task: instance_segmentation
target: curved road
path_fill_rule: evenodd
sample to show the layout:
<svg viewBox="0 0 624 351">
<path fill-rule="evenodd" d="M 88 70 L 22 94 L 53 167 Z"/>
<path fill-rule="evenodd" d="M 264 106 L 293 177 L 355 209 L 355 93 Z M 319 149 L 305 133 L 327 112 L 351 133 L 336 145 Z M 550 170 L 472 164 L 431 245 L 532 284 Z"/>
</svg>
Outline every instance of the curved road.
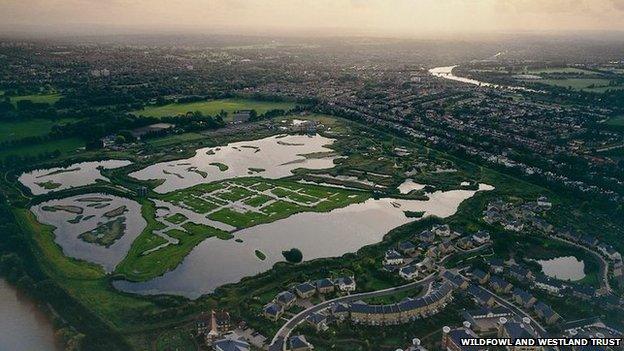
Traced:
<svg viewBox="0 0 624 351">
<path fill-rule="evenodd" d="M 433 273 L 428 276 L 418 281 L 412 282 L 404 285 L 376 291 L 354 294 L 340 297 L 317 304 L 299 313 L 286 322 L 277 332 L 271 342 L 273 346 L 279 339 L 286 340 L 290 334 L 290 332 L 308 316 L 313 313 L 318 312 L 327 308 L 332 304 L 344 302 L 346 303 L 368 298 L 390 295 L 400 292 L 412 289 L 419 286 L 432 283 L 436 278 L 436 273 Z"/>
</svg>

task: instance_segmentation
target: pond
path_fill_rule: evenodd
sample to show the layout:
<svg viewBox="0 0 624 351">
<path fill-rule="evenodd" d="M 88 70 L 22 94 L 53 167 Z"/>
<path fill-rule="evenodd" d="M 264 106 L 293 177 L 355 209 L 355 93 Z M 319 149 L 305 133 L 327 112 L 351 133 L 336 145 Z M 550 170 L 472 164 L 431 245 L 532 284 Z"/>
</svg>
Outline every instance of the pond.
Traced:
<svg viewBox="0 0 624 351">
<path fill-rule="evenodd" d="M 550 277 L 562 280 L 577 281 L 582 279 L 585 277 L 584 268 L 585 267 L 584 262 L 579 260 L 573 256 L 566 256 L 564 257 L 560 257 L 548 260 L 538 260 L 537 263 L 541 265 L 544 274 Z"/>
<path fill-rule="evenodd" d="M 111 169 L 123 167 L 131 164 L 131 162 L 126 160 L 104 160 L 106 161 L 83 162 L 70 165 L 66 167 L 59 167 L 46 169 L 36 170 L 22 174 L 18 180 L 25 186 L 35 195 L 39 195 L 61 190 L 92 184 L 99 180 L 107 181 L 108 179 L 101 175 L 100 168 L 107 169 Z"/>
<path fill-rule="evenodd" d="M 52 324 L 48 317 L 43 314 L 31 300 L 23 296 L 13 287 L 7 283 L 4 279 L 0 279 L 0 350 L 38 350 L 45 351 L 60 350 L 56 342 Z"/>
<path fill-rule="evenodd" d="M 305 261 L 327 257 L 338 257 L 346 253 L 354 252 L 364 246 L 380 242 L 387 233 L 394 228 L 417 219 L 407 217 L 403 211 L 424 211 L 426 216 L 434 215 L 443 218 L 453 215 L 463 201 L 473 196 L 477 192 L 472 190 L 453 190 L 444 192 L 440 191 L 428 194 L 429 200 L 406 200 L 383 198 L 378 200 L 370 199 L 365 202 L 351 205 L 325 213 L 300 213 L 279 221 L 247 228 L 234 233 L 235 238 L 243 241 L 230 240 L 225 241 L 214 238 L 207 239 L 198 245 L 176 269 L 150 281 L 137 283 L 125 281 L 115 281 L 114 286 L 123 291 L 141 294 L 167 294 L 180 295 L 194 299 L 211 292 L 221 285 L 238 282 L 243 278 L 261 273 L 270 269 L 276 262 L 284 261 L 281 251 L 296 247 L 301 250 Z M 260 250 L 266 257 L 265 261 L 258 259 L 254 250 Z M 480 184 L 479 191 L 493 190 L 492 186 Z"/>
<path fill-rule="evenodd" d="M 278 135 L 256 140 L 231 143 L 225 146 L 198 149 L 193 157 L 186 159 L 154 164 L 129 175 L 139 180 L 162 179 L 163 183 L 155 188 L 155 192 L 164 193 L 189 187 L 202 183 L 206 183 L 239 177 L 256 176 L 273 179 L 290 176 L 292 170 L 299 168 L 316 169 L 333 168 L 335 156 L 323 156 L 323 153 L 334 152 L 325 146 L 333 143 L 334 139 L 326 138 L 317 134 L 313 136 L 299 135 Z"/>
<path fill-rule="evenodd" d="M 47 201 L 32 207 L 31 211 L 35 214 L 39 222 L 54 226 L 55 242 L 60 245 L 65 255 L 102 265 L 107 272 L 111 272 L 115 267 L 126 255 L 132 243 L 145 227 L 146 223 L 141 214 L 141 205 L 132 200 L 106 194 L 92 193 Z"/>
</svg>

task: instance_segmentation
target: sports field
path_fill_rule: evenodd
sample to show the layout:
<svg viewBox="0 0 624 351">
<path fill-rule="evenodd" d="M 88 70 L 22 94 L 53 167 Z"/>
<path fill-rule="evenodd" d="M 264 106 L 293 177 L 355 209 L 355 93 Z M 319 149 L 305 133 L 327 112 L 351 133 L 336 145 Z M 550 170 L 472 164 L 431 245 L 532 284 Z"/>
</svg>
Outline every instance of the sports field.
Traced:
<svg viewBox="0 0 624 351">
<path fill-rule="evenodd" d="M 257 114 L 262 114 L 270 110 L 277 109 L 289 110 L 295 107 L 295 103 L 287 102 L 272 102 L 242 99 L 222 99 L 209 101 L 186 103 L 177 103 L 160 106 L 149 106 L 142 110 L 132 112 L 138 115 L 141 115 L 160 118 L 170 116 L 182 115 L 191 112 L 197 111 L 201 112 L 205 115 L 217 115 L 222 110 L 231 115 L 236 111 L 240 110 L 251 109 L 256 110 Z"/>
<path fill-rule="evenodd" d="M 8 141 L 18 140 L 23 138 L 41 136 L 47 135 L 55 124 L 63 124 L 68 122 L 71 120 L 64 120 L 56 122 L 54 121 L 43 119 L 28 119 L 30 120 L 18 121 L 8 121 L 0 123 L 0 143 Z"/>
<path fill-rule="evenodd" d="M 57 102 L 62 96 L 61 94 L 57 93 L 52 93 L 50 94 L 37 94 L 29 95 L 15 96 L 10 98 L 11 102 L 15 104 L 20 101 L 26 100 L 30 100 L 34 103 L 42 103 L 53 104 Z"/>
</svg>

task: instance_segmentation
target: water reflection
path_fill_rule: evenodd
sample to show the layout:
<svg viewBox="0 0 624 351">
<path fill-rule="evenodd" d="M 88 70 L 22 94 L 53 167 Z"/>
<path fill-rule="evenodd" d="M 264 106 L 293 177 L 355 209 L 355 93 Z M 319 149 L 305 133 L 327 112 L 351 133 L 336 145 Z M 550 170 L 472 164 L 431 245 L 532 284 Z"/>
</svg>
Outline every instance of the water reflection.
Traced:
<svg viewBox="0 0 624 351">
<path fill-rule="evenodd" d="M 231 143 L 225 146 L 204 148 L 196 150 L 195 156 L 187 159 L 155 164 L 130 174 L 134 178 L 142 180 L 155 179 L 163 179 L 163 183 L 154 189 L 158 192 L 163 193 L 185 188 L 200 184 L 240 177 L 255 176 L 272 179 L 280 178 L 292 175 L 291 171 L 297 168 L 318 169 L 330 168 L 334 166 L 333 161 L 336 157 L 323 157 L 322 153 L 328 153 L 334 151 L 324 146 L 332 144 L 334 140 L 318 135 L 313 136 L 297 135 L 278 135 L 256 140 Z"/>
<path fill-rule="evenodd" d="M 30 209 L 36 216 L 39 222 L 54 226 L 55 242 L 61 246 L 65 255 L 102 265 L 107 272 L 114 270 L 115 266 L 125 257 L 132 243 L 145 227 L 146 223 L 141 214 L 140 204 L 132 200 L 106 194 L 93 193 L 69 197 L 64 199 L 52 200 L 34 206 Z M 88 232 L 94 234 L 91 236 L 80 235 Z"/>
<path fill-rule="evenodd" d="M 70 188 L 92 184 L 99 180 L 109 180 L 101 175 L 100 168 L 107 169 L 111 169 L 123 167 L 132 163 L 126 160 L 108 160 L 101 161 L 76 163 L 66 167 L 58 167 L 46 169 L 36 170 L 22 174 L 18 180 L 25 186 L 29 188 L 34 195 L 39 195 Z"/>
<path fill-rule="evenodd" d="M 235 237 L 244 242 L 228 241 L 211 238 L 198 245 L 176 269 L 148 282 L 137 283 L 119 281 L 114 284 L 120 290 L 142 294 L 172 294 L 195 298 L 207 293 L 224 284 L 237 282 L 244 277 L 251 276 L 269 270 L 277 261 L 283 261 L 282 251 L 295 247 L 301 250 L 306 261 L 324 257 L 337 257 L 349 252 L 354 252 L 364 246 L 380 242 L 388 231 L 396 227 L 414 220 L 405 216 L 404 211 L 424 211 L 426 216 L 434 215 L 443 218 L 454 214 L 461 202 L 473 196 L 477 192 L 472 190 L 453 190 L 444 192 L 440 191 L 429 194 L 429 201 L 391 199 L 387 198 L 376 200 L 370 199 L 363 203 L 355 204 L 325 213 L 301 213 L 282 220 L 245 229 L 235 233 Z M 255 249 L 261 251 L 267 256 L 264 261 L 259 260 L 254 253 Z M 491 186 L 480 184 L 479 191 L 492 190 Z"/>
<path fill-rule="evenodd" d="M 560 257 L 548 260 L 541 260 L 537 261 L 542 267 L 544 274 L 550 277 L 562 280 L 578 281 L 585 277 L 584 268 L 585 267 L 584 262 L 579 260 L 573 256 L 568 256 L 564 257 Z"/>
</svg>

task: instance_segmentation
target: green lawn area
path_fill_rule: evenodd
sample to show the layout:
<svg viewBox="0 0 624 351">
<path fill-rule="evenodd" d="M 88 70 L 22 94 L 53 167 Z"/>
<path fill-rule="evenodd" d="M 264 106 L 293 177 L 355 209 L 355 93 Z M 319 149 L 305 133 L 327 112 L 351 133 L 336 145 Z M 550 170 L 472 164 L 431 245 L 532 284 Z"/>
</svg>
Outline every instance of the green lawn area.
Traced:
<svg viewBox="0 0 624 351">
<path fill-rule="evenodd" d="M 134 111 L 135 114 L 160 118 L 168 116 L 174 116 L 190 112 L 199 111 L 206 115 L 216 115 L 222 110 L 226 111 L 229 115 L 238 110 L 251 109 L 256 110 L 257 114 L 262 114 L 270 110 L 277 109 L 289 110 L 295 107 L 295 103 L 285 102 L 271 102 L 232 98 L 230 99 L 224 99 L 208 101 L 187 103 L 177 103 L 160 106 L 149 106 L 141 110 Z"/>
<path fill-rule="evenodd" d="M 606 121 L 607 126 L 608 125 L 615 126 L 624 126 L 624 115 L 619 115 L 621 116 L 617 116 L 613 117 Z"/>
<path fill-rule="evenodd" d="M 71 120 L 54 121 L 43 119 L 28 119 L 30 120 L 18 121 L 10 121 L 0 122 L 0 143 L 3 142 L 17 140 L 28 137 L 43 136 L 47 135 L 55 124 L 62 124 Z"/>
<path fill-rule="evenodd" d="M 552 67 L 548 68 L 539 68 L 531 69 L 527 70 L 527 73 L 532 74 L 554 74 L 558 73 L 573 74 L 595 74 L 595 72 L 590 71 L 582 69 L 570 67 Z"/>
<path fill-rule="evenodd" d="M 190 133 L 178 134 L 166 136 L 164 137 L 151 139 L 147 139 L 147 144 L 154 147 L 160 147 L 170 145 L 177 145 L 181 143 L 186 143 L 199 140 L 206 137 L 198 133 L 194 133 Z"/>
<path fill-rule="evenodd" d="M 61 94 L 55 93 L 49 94 L 37 94 L 29 95 L 15 96 L 10 98 L 11 102 L 15 104 L 20 101 L 29 100 L 35 103 L 42 103 L 53 104 L 57 102 L 62 96 Z"/>
<path fill-rule="evenodd" d="M 78 138 L 69 138 L 65 139 L 51 140 L 43 143 L 28 145 L 21 145 L 8 148 L 0 149 L 0 159 L 10 155 L 29 156 L 35 156 L 49 152 L 60 151 L 62 155 L 72 152 L 81 147 L 84 147 L 85 144 L 83 140 Z"/>
<path fill-rule="evenodd" d="M 187 220 L 188 218 L 184 215 L 180 213 L 177 213 L 166 217 L 165 219 L 169 222 L 175 224 L 179 224 Z"/>
<path fill-rule="evenodd" d="M 606 87 L 609 83 L 609 79 L 593 78 L 569 78 L 567 79 L 545 79 L 537 81 L 538 83 L 566 88 L 570 87 L 574 90 L 584 90 L 595 91 L 600 92 L 600 90 L 613 89 L 618 87 Z M 594 86 L 593 88 L 589 88 L 590 86 Z"/>
</svg>

